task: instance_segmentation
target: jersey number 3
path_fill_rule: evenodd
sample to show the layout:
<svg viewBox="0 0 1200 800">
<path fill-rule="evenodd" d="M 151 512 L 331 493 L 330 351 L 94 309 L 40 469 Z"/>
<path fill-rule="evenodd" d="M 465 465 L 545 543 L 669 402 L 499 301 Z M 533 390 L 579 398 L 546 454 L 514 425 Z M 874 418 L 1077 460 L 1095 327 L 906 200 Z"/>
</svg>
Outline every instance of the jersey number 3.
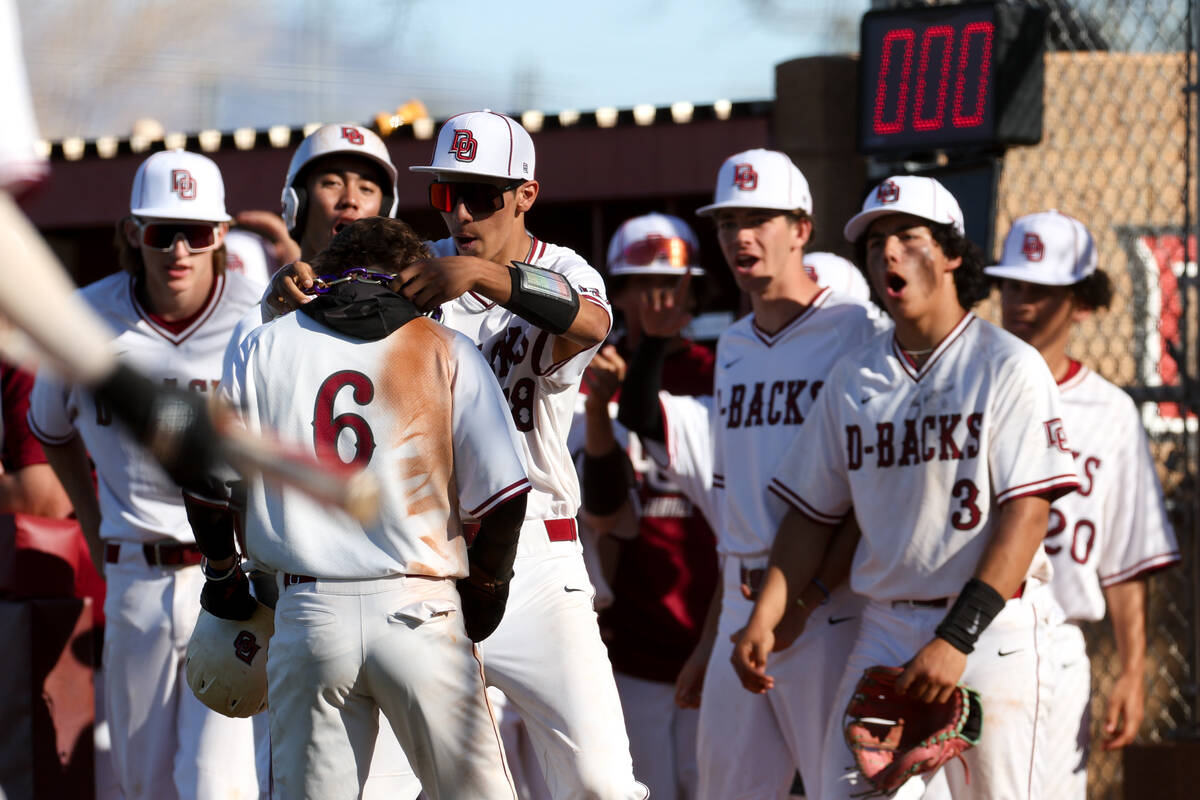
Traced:
<svg viewBox="0 0 1200 800">
<path fill-rule="evenodd" d="M 369 463 L 376 445 L 374 436 L 366 419 L 356 413 L 346 412 L 334 416 L 334 404 L 337 396 L 345 387 L 353 387 L 351 396 L 356 405 L 365 406 L 373 400 L 374 388 L 370 379 L 364 374 L 350 370 L 343 370 L 330 375 L 320 386 L 316 398 L 312 423 L 315 451 L 320 461 L 333 466 L 342 465 L 363 468 Z M 343 460 L 339 452 L 338 443 L 343 431 L 348 429 L 354 434 L 354 453 L 349 461 Z"/>
</svg>

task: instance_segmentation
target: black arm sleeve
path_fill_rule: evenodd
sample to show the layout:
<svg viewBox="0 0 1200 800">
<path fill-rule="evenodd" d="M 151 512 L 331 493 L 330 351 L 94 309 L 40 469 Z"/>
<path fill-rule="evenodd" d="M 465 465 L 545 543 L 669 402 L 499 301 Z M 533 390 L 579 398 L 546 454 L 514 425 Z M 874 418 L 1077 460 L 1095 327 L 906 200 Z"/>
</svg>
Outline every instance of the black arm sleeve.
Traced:
<svg viewBox="0 0 1200 800">
<path fill-rule="evenodd" d="M 658 396 L 661 386 L 661 375 L 670 342 L 669 338 L 643 337 L 631 361 L 621 391 L 617 420 L 640 437 L 657 442 L 665 442 L 665 428 Z"/>
<path fill-rule="evenodd" d="M 501 504 L 480 521 L 480 528 L 468 551 L 468 558 L 473 572 L 480 569 L 490 580 L 506 582 L 511 579 L 517 544 L 527 505 L 527 494 L 522 494 Z"/>
<path fill-rule="evenodd" d="M 582 504 L 585 510 L 598 516 L 604 516 L 615 513 L 627 499 L 629 490 L 633 483 L 633 469 L 627 453 L 620 446 L 616 446 L 608 453 L 601 456 L 582 455 L 581 483 Z"/>
</svg>

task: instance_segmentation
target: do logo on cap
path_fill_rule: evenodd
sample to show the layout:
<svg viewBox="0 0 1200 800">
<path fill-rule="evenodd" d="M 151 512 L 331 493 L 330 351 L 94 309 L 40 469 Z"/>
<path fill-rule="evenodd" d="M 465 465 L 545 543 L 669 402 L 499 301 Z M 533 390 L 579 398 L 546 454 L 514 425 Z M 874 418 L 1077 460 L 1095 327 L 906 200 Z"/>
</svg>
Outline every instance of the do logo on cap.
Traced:
<svg viewBox="0 0 1200 800">
<path fill-rule="evenodd" d="M 194 200 L 196 197 L 196 184 L 190 172 L 185 169 L 176 169 L 172 170 L 171 177 L 172 186 L 171 191 L 177 194 L 182 200 Z"/>
<path fill-rule="evenodd" d="M 1034 262 L 1038 262 L 1043 259 L 1045 252 L 1045 248 L 1040 236 L 1036 233 L 1028 232 L 1024 236 L 1022 246 L 1022 253 L 1028 261 Z"/>
<path fill-rule="evenodd" d="M 452 143 L 449 152 L 453 153 L 457 160 L 463 162 L 470 162 L 474 160 L 477 152 L 477 141 L 470 130 L 464 129 L 455 129 Z"/>
<path fill-rule="evenodd" d="M 758 175 L 751 163 L 740 163 L 735 166 L 733 176 L 734 185 L 739 189 L 743 191 L 752 191 L 757 188 L 758 182 Z"/>
<path fill-rule="evenodd" d="M 900 196 L 900 188 L 893 180 L 887 180 L 880 184 L 877 190 L 876 195 L 878 202 L 886 204 L 898 201 Z"/>
<path fill-rule="evenodd" d="M 365 142 L 365 138 L 360 130 L 351 126 L 341 126 L 341 136 L 352 144 L 362 146 Z"/>
</svg>

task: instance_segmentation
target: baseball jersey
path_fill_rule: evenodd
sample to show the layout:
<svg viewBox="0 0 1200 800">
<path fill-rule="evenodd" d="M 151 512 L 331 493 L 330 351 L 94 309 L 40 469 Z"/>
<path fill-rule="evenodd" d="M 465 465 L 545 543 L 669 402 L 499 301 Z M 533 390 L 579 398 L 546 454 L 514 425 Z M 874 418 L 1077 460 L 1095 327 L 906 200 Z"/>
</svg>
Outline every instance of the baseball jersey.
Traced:
<svg viewBox="0 0 1200 800">
<path fill-rule="evenodd" d="M 1055 569 L 1051 587 L 1069 620 L 1092 621 L 1103 618 L 1107 607 L 1102 589 L 1178 562 L 1180 558 L 1176 537 L 1166 515 L 1161 488 L 1136 406 L 1125 392 L 1076 361 L 1059 386 L 1065 423 L 1080 480 L 1080 490 L 1057 499 L 1052 505 L 1045 547 Z"/>
<path fill-rule="evenodd" d="M 779 464 L 770 483 L 770 491 L 819 523 L 836 524 L 853 508 L 862 534 L 851 571 L 851 590 L 873 600 L 932 599 L 955 595 L 975 571 L 992 533 L 994 509 L 1006 501 L 1030 495 L 1048 495 L 1051 500 L 1079 485 L 1066 437 L 1058 391 L 1041 354 L 1012 335 L 967 313 L 918 369 L 900 349 L 892 333 L 882 334 L 835 365 L 806 425 Z M 1049 564 L 1040 547 L 1028 574 L 1049 581 Z"/>
<path fill-rule="evenodd" d="M 152 541 L 165 538 L 194 542 L 178 486 L 171 480 L 155 460 L 132 439 L 104 406 L 97 404 L 91 394 L 42 370 L 38 375 L 31 395 L 29 417 L 30 429 L 43 444 L 61 445 L 80 434 L 94 463 L 98 479 L 102 538 L 129 541 Z M 223 354 L 237 322 L 258 300 L 259 290 L 234 273 L 216 276 L 211 293 L 200 310 L 189 319 L 168 323 L 146 309 L 136 295 L 134 277 L 121 271 L 81 289 L 80 294 L 115 333 L 112 348 L 122 360 L 162 383 L 205 393 L 215 390 L 221 377 Z"/>
<path fill-rule="evenodd" d="M 266 430 L 335 467 L 347 465 L 376 473 L 380 486 L 380 516 L 369 527 L 297 490 L 249 482 L 245 535 L 248 554 L 264 569 L 334 579 L 369 579 L 401 573 L 464 578 L 468 573 L 462 516 L 478 519 L 529 488 L 502 395 L 483 360 L 468 339 L 420 316 L 378 341 L 366 341 L 340 335 L 303 313 L 292 313 L 252 331 L 226 363 L 219 392 L 242 412 L 247 429 L 257 435 Z"/>
<path fill-rule="evenodd" d="M 0 108 L 4 109 L 4 125 L 0 126 L 0 190 L 16 193 L 41 179 L 47 172 L 45 160 L 36 154 L 35 145 L 38 135 L 21 48 L 21 35 L 15 0 L 0 0 Z"/>
<path fill-rule="evenodd" d="M 521 445 L 531 488 L 525 519 L 532 520 L 574 518 L 581 504 L 578 477 L 566 444 L 581 377 L 600 344 L 585 350 L 558 364 L 553 361 L 554 336 L 475 293 L 467 293 L 441 307 L 443 323 L 474 341 L 501 386 L 517 431 L 522 434 Z M 579 293 L 580 301 L 598 305 L 612 318 L 601 276 L 572 250 L 549 244 L 530 236 L 531 244 L 525 262 L 564 275 Z M 449 238 L 430 243 L 433 256 L 455 255 L 453 239 Z"/>
<path fill-rule="evenodd" d="M 823 288 L 807 308 L 775 334 L 767 334 L 758 327 L 752 314 L 732 325 L 718 340 L 715 379 L 717 414 L 713 422 L 712 486 L 717 490 L 718 528 L 718 551 L 726 555 L 756 556 L 768 553 L 788 505 L 766 488 L 824 385 L 838 357 L 868 341 L 890 325 L 874 306 Z"/>
</svg>

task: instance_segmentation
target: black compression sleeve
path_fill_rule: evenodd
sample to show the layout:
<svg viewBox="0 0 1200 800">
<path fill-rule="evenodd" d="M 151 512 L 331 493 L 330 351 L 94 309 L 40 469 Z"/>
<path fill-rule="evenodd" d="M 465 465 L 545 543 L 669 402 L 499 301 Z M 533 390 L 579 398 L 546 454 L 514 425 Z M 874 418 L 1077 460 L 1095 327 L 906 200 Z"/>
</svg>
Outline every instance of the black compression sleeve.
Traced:
<svg viewBox="0 0 1200 800">
<path fill-rule="evenodd" d="M 964 586 L 954 604 L 936 630 L 936 635 L 949 643 L 964 654 L 969 654 L 973 651 L 975 642 L 995 617 L 1005 607 L 1005 600 L 994 588 L 985 582 L 972 577 Z"/>
<path fill-rule="evenodd" d="M 627 454 L 620 446 L 616 446 L 608 453 L 597 457 L 583 453 L 581 476 L 582 503 L 585 510 L 598 516 L 603 516 L 615 513 L 627 499 L 632 482 L 633 470 Z"/>
<path fill-rule="evenodd" d="M 617 420 L 626 428 L 651 441 L 665 442 L 665 427 L 658 396 L 661 386 L 661 375 L 671 339 L 644 336 L 632 358 L 621 391 Z"/>
</svg>

